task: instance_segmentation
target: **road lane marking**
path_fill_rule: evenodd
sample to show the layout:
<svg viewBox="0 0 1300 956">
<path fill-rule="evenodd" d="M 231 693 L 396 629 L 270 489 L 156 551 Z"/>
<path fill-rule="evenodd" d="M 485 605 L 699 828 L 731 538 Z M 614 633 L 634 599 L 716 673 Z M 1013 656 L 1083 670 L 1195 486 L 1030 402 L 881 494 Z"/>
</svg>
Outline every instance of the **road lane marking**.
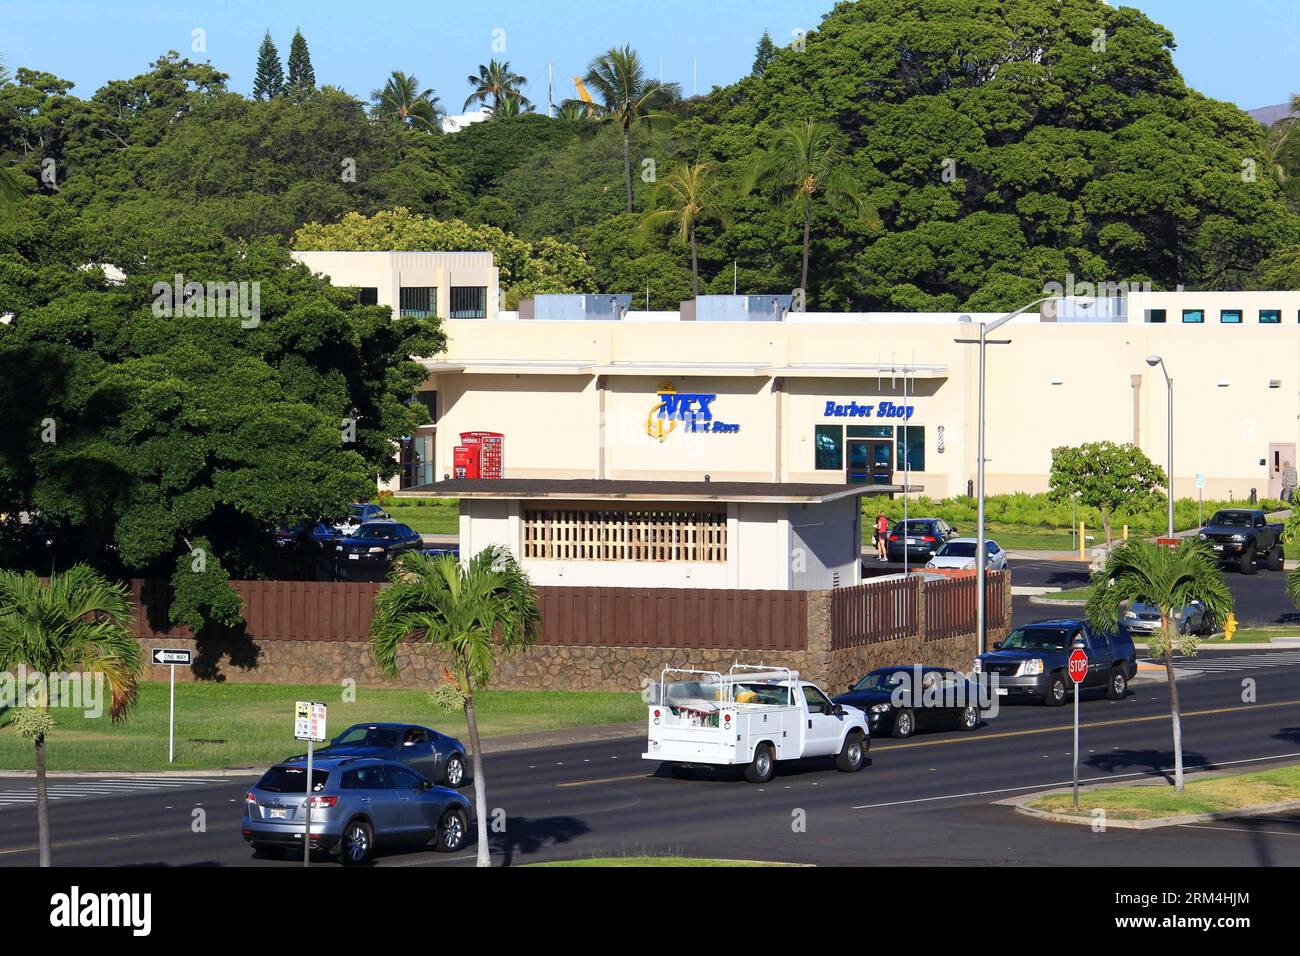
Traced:
<svg viewBox="0 0 1300 956">
<path fill-rule="evenodd" d="M 1250 828 L 1226 827 L 1218 827 L 1199 825 L 1181 825 L 1180 828 L 1225 831 L 1240 834 L 1261 834 L 1278 835 L 1295 838 L 1300 837 L 1300 833 L 1294 832 L 1270 830 L 1261 830 Z"/>
<path fill-rule="evenodd" d="M 1011 788 L 954 794 L 904 800 L 869 805 L 853 806 L 852 810 L 864 810 L 957 799 L 995 795 L 1032 790 L 1044 790 L 1072 785 L 1072 779 L 1057 782 L 1022 786 Z M 1300 757 L 1299 752 L 1261 757 L 1256 757 L 1237 760 L 1190 765 L 1185 765 L 1184 770 L 1215 769 L 1242 764 L 1258 763 L 1289 758 Z M 1080 779 L 1080 783 L 1104 782 L 1137 777 L 1165 776 L 1166 769 L 1151 771 L 1143 771 Z M 1174 768 L 1167 768 L 1170 772 Z"/>
<path fill-rule="evenodd" d="M 173 834 L 178 831 L 174 828 L 169 830 L 159 830 L 128 834 L 111 835 L 72 841 L 55 842 L 51 844 L 51 850 L 56 849 L 88 845 L 93 844 L 117 842 L 139 838 Z M 31 846 L 0 849 L 0 856 L 13 854 L 38 852 L 40 846 Z"/>
<path fill-rule="evenodd" d="M 986 741 L 1022 737 L 1046 733 L 1073 733 L 1073 725 L 1066 725 L 982 735 L 956 737 L 934 740 L 927 740 L 873 747 L 870 752 L 882 752 L 920 747 L 928 747 L 964 743 L 972 744 Z M 1249 704 L 1230 707 L 1181 712 L 1181 719 L 1257 710 L 1300 706 L 1300 699 L 1278 702 Z M 1167 713 L 1154 715 L 1081 723 L 1080 730 L 1092 729 L 1166 720 L 1171 716 Z M 651 778 L 655 774 L 647 773 L 585 780 L 556 784 L 555 788 L 570 788 L 605 784 Z"/>
</svg>

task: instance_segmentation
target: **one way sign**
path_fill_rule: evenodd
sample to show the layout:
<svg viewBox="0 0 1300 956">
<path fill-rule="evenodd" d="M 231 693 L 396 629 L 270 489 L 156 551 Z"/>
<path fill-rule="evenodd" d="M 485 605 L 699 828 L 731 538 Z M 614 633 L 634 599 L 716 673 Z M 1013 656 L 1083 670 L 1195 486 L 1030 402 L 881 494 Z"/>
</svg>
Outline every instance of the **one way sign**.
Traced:
<svg viewBox="0 0 1300 956">
<path fill-rule="evenodd" d="M 172 649 L 154 648 L 152 652 L 152 663 L 160 665 L 190 665 L 192 661 L 192 651 L 187 649 Z"/>
</svg>

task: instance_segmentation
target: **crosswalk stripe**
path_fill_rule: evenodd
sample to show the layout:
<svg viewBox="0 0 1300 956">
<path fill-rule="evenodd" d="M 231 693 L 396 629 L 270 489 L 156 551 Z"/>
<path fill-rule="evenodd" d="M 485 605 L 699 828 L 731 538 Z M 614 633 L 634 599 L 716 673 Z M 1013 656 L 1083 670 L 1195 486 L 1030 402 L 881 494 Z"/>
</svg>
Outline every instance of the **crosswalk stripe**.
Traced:
<svg viewBox="0 0 1300 956">
<path fill-rule="evenodd" d="M 1300 652 L 1266 652 L 1255 654 L 1243 654 L 1237 657 L 1227 658 L 1195 659 L 1187 662 L 1185 666 L 1194 670 L 1223 672 L 1300 664 Z"/>
<path fill-rule="evenodd" d="M 78 782 L 56 782 L 49 785 L 47 791 L 49 799 L 54 800 L 118 795 L 148 791 L 172 791 L 188 787 L 213 783 L 212 778 L 151 778 L 90 780 Z M 28 806 L 37 800 L 34 780 L 30 787 L 0 791 L 0 808 L 8 806 Z"/>
</svg>

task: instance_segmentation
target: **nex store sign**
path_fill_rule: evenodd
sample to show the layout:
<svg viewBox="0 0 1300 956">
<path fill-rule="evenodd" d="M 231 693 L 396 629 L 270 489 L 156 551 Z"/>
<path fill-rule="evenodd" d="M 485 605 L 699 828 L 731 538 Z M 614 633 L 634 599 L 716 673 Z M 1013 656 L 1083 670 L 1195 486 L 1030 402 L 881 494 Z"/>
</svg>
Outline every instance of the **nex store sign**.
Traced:
<svg viewBox="0 0 1300 956">
<path fill-rule="evenodd" d="M 828 418 L 866 418 L 910 420 L 915 413 L 915 406 L 901 406 L 888 401 L 882 402 L 877 406 L 860 404 L 855 401 L 845 404 L 838 404 L 834 401 L 827 401 L 824 416 Z"/>
</svg>

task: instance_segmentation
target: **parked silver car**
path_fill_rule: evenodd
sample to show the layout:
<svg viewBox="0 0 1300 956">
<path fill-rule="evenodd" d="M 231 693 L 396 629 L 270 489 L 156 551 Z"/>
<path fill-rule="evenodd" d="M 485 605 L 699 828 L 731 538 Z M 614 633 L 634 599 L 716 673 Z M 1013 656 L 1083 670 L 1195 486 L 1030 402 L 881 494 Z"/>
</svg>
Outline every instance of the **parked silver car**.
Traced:
<svg viewBox="0 0 1300 956">
<path fill-rule="evenodd" d="M 1216 623 L 1204 604 L 1198 601 L 1194 601 L 1180 610 L 1175 616 L 1178 632 L 1184 634 L 1208 635 L 1214 632 Z M 1122 625 L 1133 634 L 1148 635 L 1157 632 L 1160 627 L 1160 609 L 1154 605 L 1135 602 L 1128 607 L 1121 620 Z"/>
<path fill-rule="evenodd" d="M 469 831 L 469 801 L 457 791 L 436 785 L 402 763 L 371 758 L 342 757 L 312 763 L 310 848 L 334 854 L 343 864 L 355 865 L 368 861 L 378 845 L 429 846 L 441 852 L 457 852 L 465 846 Z M 307 767 L 295 761 L 271 767 L 246 795 L 241 831 L 247 843 L 264 855 L 276 857 L 293 848 L 301 855 L 307 814 Z"/>
</svg>

